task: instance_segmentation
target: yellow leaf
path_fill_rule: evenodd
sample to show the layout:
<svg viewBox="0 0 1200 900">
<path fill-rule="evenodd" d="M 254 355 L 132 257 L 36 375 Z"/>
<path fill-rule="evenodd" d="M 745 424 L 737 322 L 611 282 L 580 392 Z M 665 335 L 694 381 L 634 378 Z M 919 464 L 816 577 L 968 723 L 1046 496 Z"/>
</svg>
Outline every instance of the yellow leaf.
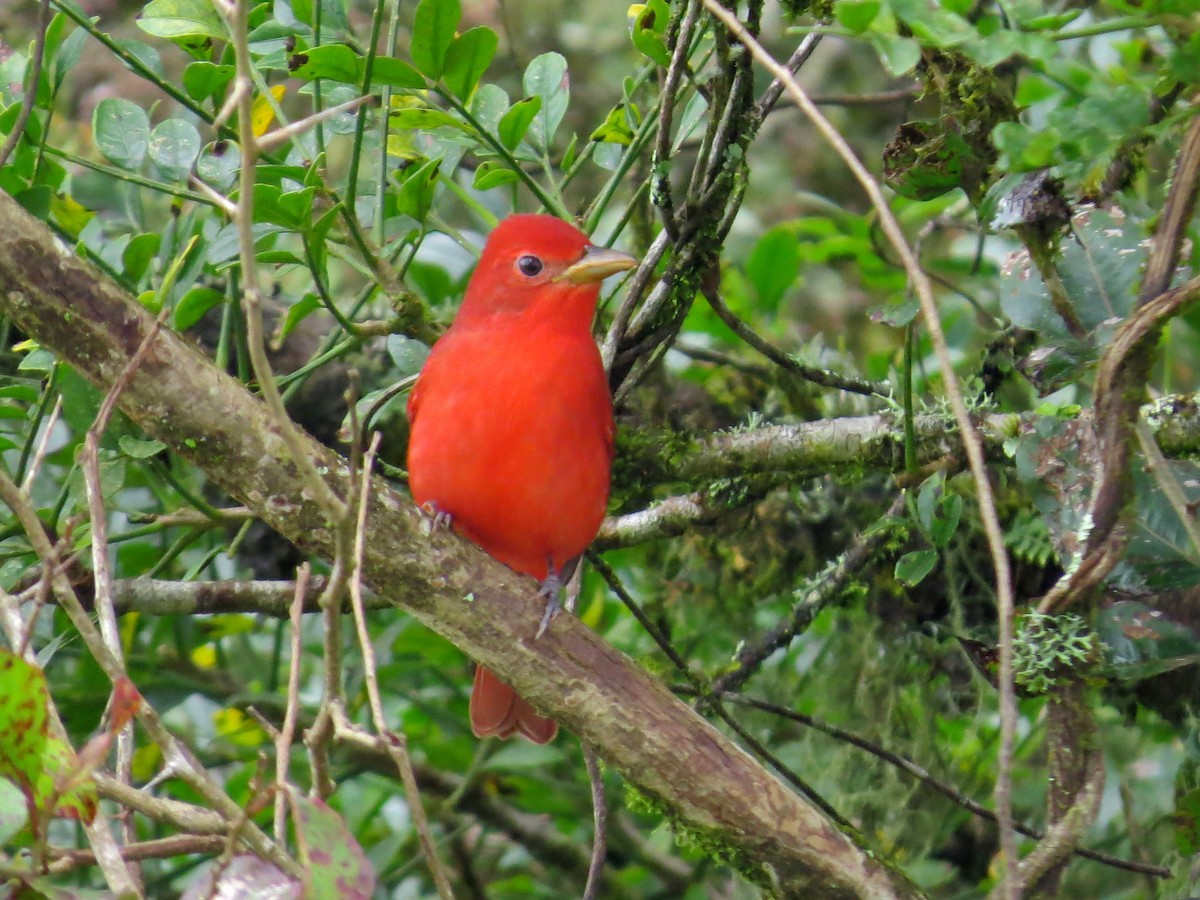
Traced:
<svg viewBox="0 0 1200 900">
<path fill-rule="evenodd" d="M 603 617 L 605 606 L 605 599 L 603 591 L 595 591 L 591 600 L 584 608 L 579 618 L 593 630 L 597 630 L 601 624 Z"/>
<path fill-rule="evenodd" d="M 251 747 L 259 746 L 267 741 L 267 734 L 249 716 L 237 709 L 231 708 L 225 708 L 214 713 L 213 718 L 217 733 L 227 740 L 240 746 Z"/>
<path fill-rule="evenodd" d="M 93 211 L 80 204 L 71 196 L 64 194 L 56 194 L 51 197 L 50 204 L 50 209 L 56 223 L 73 238 L 77 238 L 83 228 L 94 215 Z"/>
<path fill-rule="evenodd" d="M 413 132 L 407 131 L 387 135 L 387 155 L 408 160 L 414 160 L 420 158 L 423 154 L 416 148 Z"/>
<path fill-rule="evenodd" d="M 252 114 L 252 129 L 255 136 L 260 137 L 265 134 L 273 122 L 275 117 L 274 108 L 265 96 L 259 96 L 254 102 Z M 270 94 L 277 104 L 286 93 L 286 85 L 277 85 L 269 88 Z"/>
<path fill-rule="evenodd" d="M 157 771 L 162 758 L 161 751 L 157 744 L 149 743 L 135 750 L 133 756 L 133 776 L 140 782 L 149 781 Z"/>
<path fill-rule="evenodd" d="M 191 654 L 192 660 L 198 667 L 205 669 L 211 669 L 217 664 L 215 645 L 209 644 L 204 644 L 194 649 Z"/>
</svg>

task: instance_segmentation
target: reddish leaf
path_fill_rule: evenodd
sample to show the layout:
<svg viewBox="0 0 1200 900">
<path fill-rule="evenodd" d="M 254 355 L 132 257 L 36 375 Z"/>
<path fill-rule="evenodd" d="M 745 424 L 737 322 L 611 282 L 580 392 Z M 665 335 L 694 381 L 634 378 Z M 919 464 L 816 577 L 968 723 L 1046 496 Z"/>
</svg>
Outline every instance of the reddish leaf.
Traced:
<svg viewBox="0 0 1200 900">
<path fill-rule="evenodd" d="M 293 788 L 289 794 L 291 802 L 296 835 L 305 872 L 305 896 L 318 897 L 336 897 L 340 900 L 369 900 L 374 892 L 376 880 L 375 874 L 362 849 L 348 830 L 342 818 L 320 799 L 306 798 Z"/>
<path fill-rule="evenodd" d="M 79 764 L 72 749 L 62 740 L 49 734 L 47 712 L 50 700 L 44 675 L 40 669 L 8 651 L 0 651 L 0 775 L 12 781 L 24 793 L 31 823 L 37 829 L 48 814 L 91 821 L 96 812 L 97 798 L 95 786 L 90 780 L 78 778 Z"/>
</svg>

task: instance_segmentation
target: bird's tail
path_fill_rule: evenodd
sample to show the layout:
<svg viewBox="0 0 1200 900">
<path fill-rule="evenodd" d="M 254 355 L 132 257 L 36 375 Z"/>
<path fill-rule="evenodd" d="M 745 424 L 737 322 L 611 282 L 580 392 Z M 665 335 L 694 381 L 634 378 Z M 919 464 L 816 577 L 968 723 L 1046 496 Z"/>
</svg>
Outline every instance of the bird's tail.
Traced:
<svg viewBox="0 0 1200 900">
<path fill-rule="evenodd" d="M 474 679 L 474 685 L 470 701 L 470 716 L 473 732 L 479 738 L 494 736 L 505 738 L 520 734 L 536 744 L 547 744 L 557 735 L 558 725 L 552 719 L 541 716 L 511 688 L 483 666 L 477 666 Z"/>
</svg>

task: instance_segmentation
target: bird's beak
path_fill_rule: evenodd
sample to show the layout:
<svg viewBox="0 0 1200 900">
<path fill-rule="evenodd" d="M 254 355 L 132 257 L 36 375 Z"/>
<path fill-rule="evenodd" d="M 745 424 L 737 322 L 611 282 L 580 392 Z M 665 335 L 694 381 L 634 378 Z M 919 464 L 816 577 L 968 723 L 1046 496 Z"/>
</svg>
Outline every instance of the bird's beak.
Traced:
<svg viewBox="0 0 1200 900">
<path fill-rule="evenodd" d="M 629 254 L 613 249 L 588 245 L 585 249 L 582 257 L 563 271 L 556 280 L 579 284 L 586 284 L 599 282 L 610 275 L 630 269 L 638 265 L 638 260 Z"/>
</svg>

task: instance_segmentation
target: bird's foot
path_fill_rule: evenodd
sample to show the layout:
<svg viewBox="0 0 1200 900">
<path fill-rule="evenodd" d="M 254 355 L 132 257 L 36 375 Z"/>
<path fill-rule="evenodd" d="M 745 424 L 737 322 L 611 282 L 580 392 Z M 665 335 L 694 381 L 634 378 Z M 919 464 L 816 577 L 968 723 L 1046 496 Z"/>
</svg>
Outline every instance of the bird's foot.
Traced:
<svg viewBox="0 0 1200 900">
<path fill-rule="evenodd" d="M 537 639 L 543 635 L 550 623 L 561 610 L 561 605 L 559 601 L 559 595 L 563 586 L 560 576 L 560 572 L 554 568 L 552 562 L 549 566 L 547 578 L 540 585 L 538 595 L 546 598 L 546 607 L 534 639 Z"/>
<path fill-rule="evenodd" d="M 449 530 L 453 523 L 453 515 L 440 507 L 436 501 L 429 500 L 419 506 L 420 510 L 429 520 L 429 534 L 440 530 Z"/>
</svg>

